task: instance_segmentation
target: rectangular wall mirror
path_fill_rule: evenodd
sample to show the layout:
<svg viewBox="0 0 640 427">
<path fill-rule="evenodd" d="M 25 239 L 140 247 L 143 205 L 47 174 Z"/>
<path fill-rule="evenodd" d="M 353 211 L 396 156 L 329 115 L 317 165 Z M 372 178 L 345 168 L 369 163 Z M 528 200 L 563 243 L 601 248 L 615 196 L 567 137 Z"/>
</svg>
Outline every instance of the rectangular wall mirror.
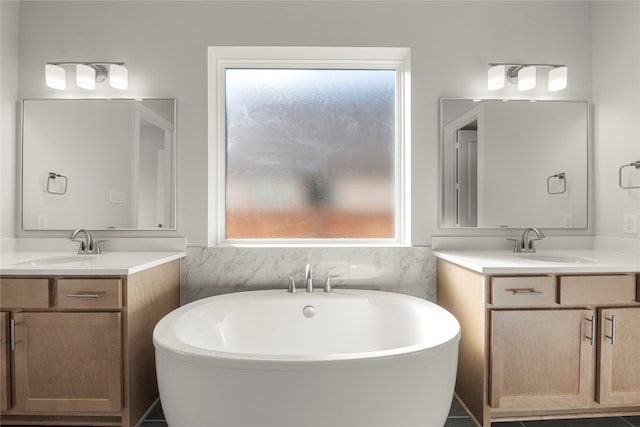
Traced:
<svg viewBox="0 0 640 427">
<path fill-rule="evenodd" d="M 24 100 L 22 104 L 22 230 L 70 230 L 82 227 L 93 230 L 119 229 L 152 230 L 171 230 L 176 228 L 176 104 L 174 99 L 45 99 L 41 100 Z"/>
<path fill-rule="evenodd" d="M 522 228 L 534 226 L 544 228 L 588 228 L 588 103 L 578 101 L 525 101 L 479 100 L 444 98 L 440 101 L 440 228 Z"/>
</svg>

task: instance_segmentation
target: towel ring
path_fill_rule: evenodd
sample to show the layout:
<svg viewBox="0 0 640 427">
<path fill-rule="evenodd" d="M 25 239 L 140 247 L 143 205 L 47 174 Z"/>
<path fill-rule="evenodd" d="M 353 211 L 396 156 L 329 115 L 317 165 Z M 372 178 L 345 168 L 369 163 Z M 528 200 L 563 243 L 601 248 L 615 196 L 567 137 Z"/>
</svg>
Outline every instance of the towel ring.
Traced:
<svg viewBox="0 0 640 427">
<path fill-rule="evenodd" d="M 566 177 L 564 172 L 562 172 L 555 175 L 549 176 L 547 179 L 547 190 L 548 194 L 562 194 L 566 192 Z M 562 187 L 562 191 L 551 191 L 551 181 L 553 178 L 557 178 L 558 180 L 562 181 L 563 186 Z"/>
<path fill-rule="evenodd" d="M 623 185 L 623 169 L 630 167 L 634 167 L 636 169 L 640 170 L 640 161 L 637 161 L 632 163 L 624 165 L 619 168 L 619 184 L 620 188 L 625 189 L 629 189 L 640 188 L 640 185 L 636 186 L 627 186 Z"/>
<path fill-rule="evenodd" d="M 62 195 L 66 194 L 67 190 L 67 184 L 68 180 L 66 176 L 61 175 L 54 172 L 49 172 L 47 182 L 47 193 L 57 195 Z"/>
</svg>

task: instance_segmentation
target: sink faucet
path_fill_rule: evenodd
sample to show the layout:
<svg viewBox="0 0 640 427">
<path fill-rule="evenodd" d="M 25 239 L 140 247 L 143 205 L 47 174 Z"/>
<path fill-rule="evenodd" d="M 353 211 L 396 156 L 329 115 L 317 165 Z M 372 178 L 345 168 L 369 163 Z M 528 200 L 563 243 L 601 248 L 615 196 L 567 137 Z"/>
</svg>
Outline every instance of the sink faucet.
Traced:
<svg viewBox="0 0 640 427">
<path fill-rule="evenodd" d="M 309 263 L 308 265 L 307 263 L 305 271 L 306 289 L 307 292 L 313 292 L 313 272 L 312 268 Z"/>
<path fill-rule="evenodd" d="M 80 244 L 77 254 L 100 254 L 101 252 L 100 243 L 104 242 L 104 240 L 94 241 L 89 231 L 85 229 L 76 229 L 73 233 L 70 240 L 81 243 Z M 80 233 L 84 234 L 84 240 L 78 240 L 77 237 Z"/>
<path fill-rule="evenodd" d="M 514 241 L 513 252 L 520 253 L 535 253 L 536 251 L 534 244 L 534 240 L 540 240 L 545 237 L 543 232 L 537 228 L 533 227 L 524 230 L 520 239 L 507 239 Z M 529 233 L 533 231 L 536 235 L 536 238 L 529 238 Z"/>
</svg>

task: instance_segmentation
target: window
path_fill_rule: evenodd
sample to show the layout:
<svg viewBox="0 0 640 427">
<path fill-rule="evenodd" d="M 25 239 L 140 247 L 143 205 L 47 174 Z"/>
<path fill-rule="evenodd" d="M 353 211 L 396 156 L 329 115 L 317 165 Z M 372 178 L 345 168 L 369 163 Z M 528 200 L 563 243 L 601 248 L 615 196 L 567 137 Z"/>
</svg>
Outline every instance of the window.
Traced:
<svg viewBox="0 0 640 427">
<path fill-rule="evenodd" d="M 218 215 L 220 242 L 226 244 L 407 244 L 408 181 L 406 120 L 408 58 L 406 49 L 304 48 L 210 48 L 215 69 L 215 103 L 217 114 L 215 137 L 219 156 Z"/>
</svg>

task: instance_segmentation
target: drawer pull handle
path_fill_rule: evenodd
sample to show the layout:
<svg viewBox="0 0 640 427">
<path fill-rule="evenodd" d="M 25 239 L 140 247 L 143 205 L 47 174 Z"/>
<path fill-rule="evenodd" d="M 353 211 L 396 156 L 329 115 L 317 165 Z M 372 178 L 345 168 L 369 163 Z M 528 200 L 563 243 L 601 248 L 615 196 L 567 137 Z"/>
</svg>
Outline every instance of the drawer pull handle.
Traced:
<svg viewBox="0 0 640 427">
<path fill-rule="evenodd" d="M 539 291 L 532 288 L 518 288 L 516 289 L 512 288 L 510 289 L 505 289 L 505 291 L 510 292 L 514 295 L 537 295 L 545 293 L 543 291 Z"/>
<path fill-rule="evenodd" d="M 23 322 L 17 322 L 13 319 L 11 319 L 10 322 L 10 349 L 12 352 L 16 350 L 16 345 L 22 343 L 22 340 L 16 340 L 16 326 L 22 325 Z"/>
<path fill-rule="evenodd" d="M 71 294 L 65 295 L 69 298 L 100 298 L 100 294 L 99 293 L 95 293 L 81 292 L 82 293 Z"/>
<path fill-rule="evenodd" d="M 595 316 L 592 315 L 589 319 L 587 316 L 586 321 L 587 321 L 591 323 L 591 336 L 586 336 L 585 334 L 585 338 L 589 339 L 592 347 L 595 345 L 596 333 L 596 325 Z"/>
<path fill-rule="evenodd" d="M 616 317 L 617 316 L 613 315 L 609 318 L 610 317 L 605 317 L 606 320 L 611 322 L 611 335 L 606 335 L 606 331 L 605 333 L 605 337 L 610 339 L 612 347 L 614 344 L 615 346 L 616 334 Z"/>
</svg>

